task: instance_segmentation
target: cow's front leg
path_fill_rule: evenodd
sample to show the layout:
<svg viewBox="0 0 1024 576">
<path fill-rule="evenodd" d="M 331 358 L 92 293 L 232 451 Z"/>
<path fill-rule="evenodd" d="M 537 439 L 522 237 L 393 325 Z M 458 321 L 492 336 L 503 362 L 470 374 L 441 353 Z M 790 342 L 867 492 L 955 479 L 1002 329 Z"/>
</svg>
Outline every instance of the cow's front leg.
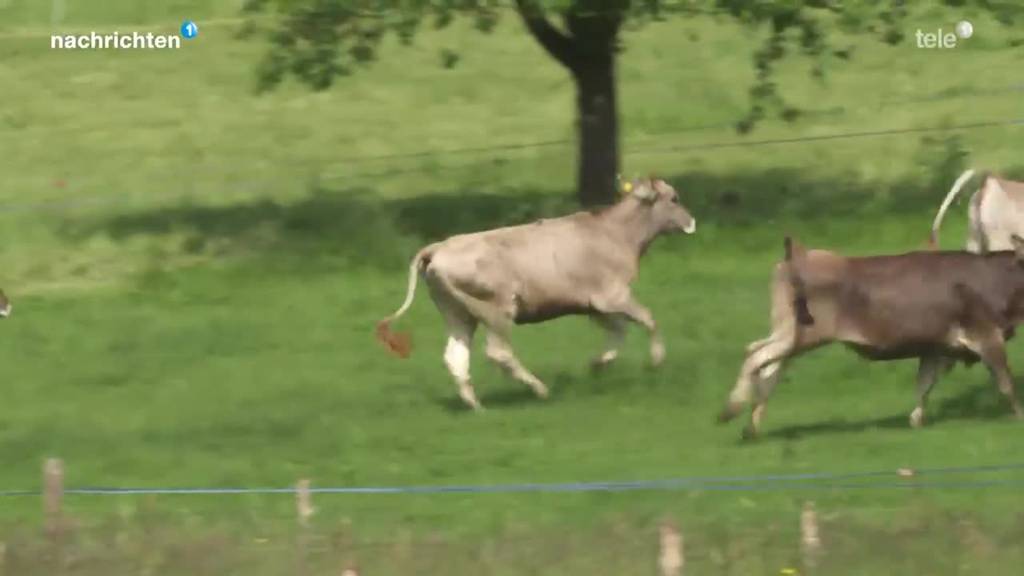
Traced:
<svg viewBox="0 0 1024 576">
<path fill-rule="evenodd" d="M 982 359 L 991 371 L 1000 392 L 1007 398 L 1015 416 L 1019 420 L 1024 420 L 1024 412 L 1016 396 L 1013 378 L 1007 360 L 1005 345 L 1001 337 L 991 337 L 989 342 L 984 343 L 981 348 Z"/>
<path fill-rule="evenodd" d="M 992 324 L 973 329 L 963 341 L 967 348 L 978 354 L 991 373 L 1000 391 L 1008 400 L 1017 419 L 1024 419 L 1024 412 L 1016 396 L 1013 378 L 1008 363 L 1002 329 Z"/>
<path fill-rule="evenodd" d="M 650 344 L 650 356 L 652 365 L 658 366 L 663 362 L 665 355 L 665 347 L 656 323 L 650 310 L 638 302 L 627 292 L 624 296 L 612 301 L 595 303 L 595 307 L 600 311 L 609 314 L 622 314 L 630 320 L 642 326 L 648 332 Z"/>
<path fill-rule="evenodd" d="M 599 370 L 614 361 L 617 357 L 625 336 L 626 324 L 625 319 L 619 315 L 596 314 L 591 317 L 606 331 L 607 337 L 605 348 L 599 355 L 592 360 L 591 365 L 592 369 Z"/>
</svg>

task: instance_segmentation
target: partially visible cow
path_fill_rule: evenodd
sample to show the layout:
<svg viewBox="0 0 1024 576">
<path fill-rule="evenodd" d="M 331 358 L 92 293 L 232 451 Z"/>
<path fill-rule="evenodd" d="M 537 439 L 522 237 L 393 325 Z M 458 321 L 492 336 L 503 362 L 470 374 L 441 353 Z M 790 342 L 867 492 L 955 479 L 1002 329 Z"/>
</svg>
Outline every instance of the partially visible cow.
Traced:
<svg viewBox="0 0 1024 576">
<path fill-rule="evenodd" d="M 482 323 L 486 331 L 486 355 L 516 379 L 530 386 L 539 397 L 546 397 L 549 389 L 517 359 L 507 340 L 508 329 L 515 324 L 536 323 L 571 314 L 589 315 L 608 332 L 608 347 L 593 361 L 596 368 L 615 360 L 628 321 L 641 325 L 649 333 L 651 361 L 656 365 L 664 359 L 664 345 L 651 312 L 633 297 L 630 286 L 637 274 L 640 259 L 654 239 L 663 234 L 679 232 L 695 233 L 696 221 L 681 203 L 677 191 L 664 180 L 649 178 L 626 183 L 627 196 L 614 205 L 598 211 L 583 211 L 567 216 L 532 223 L 455 236 L 421 249 L 411 262 L 406 299 L 398 310 L 378 324 L 377 337 L 400 357 L 409 355 L 408 337 L 390 332 L 389 324 L 403 314 L 413 302 L 417 278 L 422 275 L 447 326 L 448 340 L 444 355 L 445 362 L 458 387 L 461 399 L 474 410 L 482 409 L 470 381 L 470 347 L 477 326 Z"/>
<path fill-rule="evenodd" d="M 922 425 L 927 397 L 941 372 L 957 359 L 970 364 L 980 360 L 989 368 L 1018 419 L 1024 415 L 1015 395 L 1014 384 L 1007 362 L 1005 344 L 1018 324 L 1024 321 L 1024 239 L 1011 235 L 1014 250 L 980 255 L 962 251 L 924 251 L 895 255 L 852 258 L 823 250 L 806 250 L 786 239 L 786 259 L 776 266 L 772 287 L 771 335 L 752 344 L 720 420 L 732 420 L 747 402 L 754 401 L 748 435 L 758 434 L 767 399 L 778 381 L 785 363 L 798 355 L 832 342 L 841 342 L 870 360 L 919 359 L 917 382 L 917 405 L 909 417 L 913 428 Z"/>
<path fill-rule="evenodd" d="M 0 318 L 6 318 L 12 313 L 13 307 L 9 300 L 6 296 L 2 290 L 0 290 Z"/>
<path fill-rule="evenodd" d="M 1024 237 L 1024 183 L 1006 179 L 989 174 L 985 174 L 978 189 L 970 198 L 968 212 L 968 236 L 965 249 L 970 252 L 980 253 L 1013 249 L 1011 236 L 1016 234 Z M 967 170 L 957 179 L 941 205 L 933 222 L 930 240 L 930 244 L 933 249 L 938 248 L 938 232 L 945 213 L 962 188 L 975 174 L 975 170 Z"/>
</svg>

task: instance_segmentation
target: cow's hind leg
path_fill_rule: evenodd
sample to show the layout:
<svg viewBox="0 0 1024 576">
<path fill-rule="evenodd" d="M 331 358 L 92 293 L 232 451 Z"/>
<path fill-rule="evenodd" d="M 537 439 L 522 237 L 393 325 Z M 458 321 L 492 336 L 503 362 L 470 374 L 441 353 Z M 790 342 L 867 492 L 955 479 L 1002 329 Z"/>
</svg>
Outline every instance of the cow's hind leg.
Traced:
<svg viewBox="0 0 1024 576">
<path fill-rule="evenodd" d="M 437 276 L 427 276 L 430 294 L 445 322 L 449 335 L 444 353 L 444 361 L 458 388 L 459 395 L 463 402 L 474 410 L 481 411 L 483 407 L 478 400 L 470 379 L 470 361 L 472 340 L 479 322 L 453 295 L 448 285 Z"/>
<path fill-rule="evenodd" d="M 947 357 L 933 355 L 920 358 L 917 374 L 917 405 L 911 413 L 909 418 L 910 424 L 914 429 L 922 426 L 924 419 L 925 408 L 929 394 L 933 388 L 940 374 L 950 368 L 953 362 Z"/>
<path fill-rule="evenodd" d="M 735 418 L 746 404 L 751 401 L 755 391 L 755 387 L 760 387 L 761 374 L 762 370 L 766 370 L 768 378 L 774 378 L 781 369 L 781 361 L 792 353 L 795 343 L 791 334 L 792 328 L 787 327 L 776 331 L 760 346 L 748 346 L 754 350 L 748 354 L 742 366 L 736 383 L 730 394 L 727 404 L 718 417 L 720 422 L 726 422 Z M 758 389 L 758 394 L 766 399 L 762 392 Z M 780 364 L 776 369 L 770 367 L 775 364 Z M 758 413 L 758 422 L 761 417 Z"/>
<path fill-rule="evenodd" d="M 487 330 L 486 353 L 488 358 L 506 371 L 509 375 L 531 387 L 538 397 L 545 398 L 549 395 L 548 389 L 537 377 L 524 367 L 515 355 L 510 345 L 504 336 L 493 330 Z"/>
<path fill-rule="evenodd" d="M 757 378 L 755 385 L 755 391 L 756 397 L 755 404 L 751 412 L 751 421 L 746 433 L 748 436 L 753 437 L 759 433 L 764 414 L 766 403 L 781 378 L 785 362 L 779 361 L 767 365 L 763 367 L 758 371 Z"/>
<path fill-rule="evenodd" d="M 478 400 L 471 382 L 470 373 L 470 349 L 476 326 L 476 320 L 448 319 L 449 335 L 444 355 L 444 361 L 457 385 L 460 398 L 472 409 L 479 411 L 484 409 Z"/>
<path fill-rule="evenodd" d="M 591 367 L 596 370 L 605 367 L 616 359 L 625 336 L 626 323 L 623 317 L 618 315 L 596 314 L 592 317 L 597 323 L 603 327 L 607 335 L 607 339 L 605 347 L 601 354 L 594 358 L 591 363 Z"/>
</svg>

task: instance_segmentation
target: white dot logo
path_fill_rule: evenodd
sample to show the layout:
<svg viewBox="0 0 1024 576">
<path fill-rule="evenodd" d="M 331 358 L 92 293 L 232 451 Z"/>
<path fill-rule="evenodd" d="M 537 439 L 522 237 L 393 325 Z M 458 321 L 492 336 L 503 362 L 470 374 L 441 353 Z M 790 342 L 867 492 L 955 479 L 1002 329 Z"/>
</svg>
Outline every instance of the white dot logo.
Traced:
<svg viewBox="0 0 1024 576">
<path fill-rule="evenodd" d="M 973 25 L 969 21 L 963 20 L 956 24 L 955 29 L 957 36 L 962 39 L 966 39 L 970 38 L 973 34 Z"/>
</svg>

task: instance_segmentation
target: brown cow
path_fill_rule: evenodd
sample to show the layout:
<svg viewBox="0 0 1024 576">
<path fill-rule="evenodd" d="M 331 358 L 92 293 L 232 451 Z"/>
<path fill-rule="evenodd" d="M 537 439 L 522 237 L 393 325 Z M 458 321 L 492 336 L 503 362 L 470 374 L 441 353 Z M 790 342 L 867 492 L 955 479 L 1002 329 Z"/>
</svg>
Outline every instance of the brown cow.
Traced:
<svg viewBox="0 0 1024 576">
<path fill-rule="evenodd" d="M 507 340 L 507 329 L 514 324 L 536 323 L 571 314 L 589 315 L 608 332 L 608 346 L 593 362 L 597 367 L 615 360 L 628 320 L 644 327 L 649 334 L 651 362 L 658 365 L 664 357 L 664 347 L 652 313 L 633 297 L 630 287 L 638 271 L 639 260 L 653 240 L 664 233 L 695 232 L 697 222 L 681 204 L 676 190 L 661 179 L 642 179 L 625 185 L 629 193 L 617 204 L 596 212 L 582 211 L 568 216 L 470 234 L 457 235 L 422 249 L 411 262 L 406 299 L 398 310 L 378 324 L 378 338 L 401 357 L 408 354 L 408 339 L 390 332 L 389 324 L 403 314 L 413 302 L 417 278 L 422 275 L 446 323 L 449 336 L 444 359 L 464 402 L 474 409 L 482 409 L 469 379 L 470 347 L 476 328 L 481 322 L 487 330 L 486 353 L 489 359 L 544 398 L 549 394 L 545 385 L 518 361 Z"/>
<path fill-rule="evenodd" d="M 869 360 L 919 359 L 916 406 L 909 418 L 913 428 L 923 423 L 926 400 L 940 373 L 958 359 L 970 363 L 980 360 L 991 370 L 1000 391 L 1007 397 L 1018 419 L 1024 414 L 1016 398 L 1004 346 L 1016 326 L 1024 321 L 1024 239 L 1013 235 L 1014 250 L 979 255 L 963 251 L 924 251 L 893 255 L 854 258 L 823 250 L 806 250 L 786 239 L 786 260 L 776 266 L 772 287 L 772 331 L 769 337 L 752 343 L 720 420 L 732 420 L 747 402 L 755 401 L 747 434 L 757 435 L 767 401 L 787 360 L 831 342 L 841 342 Z"/>
</svg>

